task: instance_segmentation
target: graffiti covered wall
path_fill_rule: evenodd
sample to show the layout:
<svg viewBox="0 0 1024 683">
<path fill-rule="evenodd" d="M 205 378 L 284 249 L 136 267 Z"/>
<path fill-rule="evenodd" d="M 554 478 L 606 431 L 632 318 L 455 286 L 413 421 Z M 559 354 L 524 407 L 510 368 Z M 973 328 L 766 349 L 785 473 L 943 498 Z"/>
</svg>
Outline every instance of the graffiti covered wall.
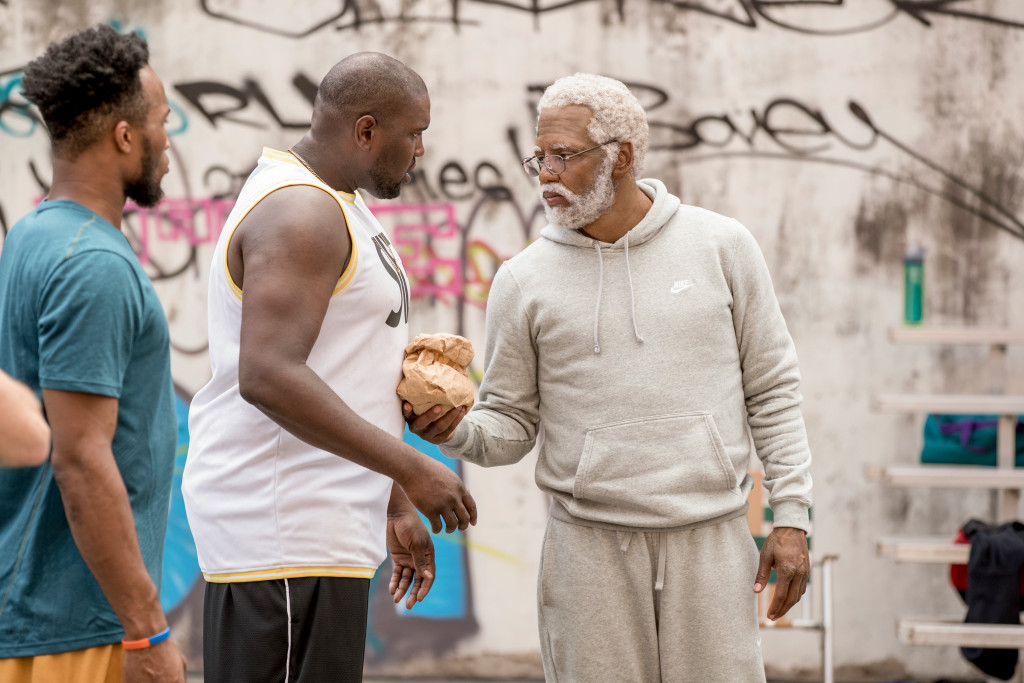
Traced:
<svg viewBox="0 0 1024 683">
<path fill-rule="evenodd" d="M 156 210 L 129 209 L 123 227 L 156 285 L 171 324 L 174 374 L 184 418 L 189 397 L 207 380 L 205 291 L 211 250 L 235 196 L 264 145 L 284 150 L 305 130 L 317 81 L 339 58 L 361 50 L 386 51 L 421 72 L 431 91 L 432 120 L 414 182 L 398 200 L 372 204 L 402 253 L 411 279 L 412 332 L 455 331 L 482 347 L 487 290 L 498 264 L 535 239 L 544 221 L 535 186 L 518 165 L 533 145 L 534 104 L 548 82 L 576 70 L 602 73 L 628 82 L 648 111 L 652 138 L 646 174 L 660 178 L 684 200 L 735 217 L 750 228 L 764 251 L 801 360 L 816 487 L 815 549 L 840 554 L 836 584 L 837 656 L 842 671 L 924 676 L 967 670 L 954 649 L 911 649 L 895 641 L 893 623 L 897 615 L 959 615 L 962 611 L 939 566 L 892 565 L 873 556 L 877 535 L 949 534 L 971 516 L 988 514 L 988 495 L 883 488 L 863 477 L 865 465 L 914 461 L 920 449 L 920 417 L 872 414 L 869 397 L 877 391 L 985 391 L 984 350 L 890 345 L 886 330 L 901 320 L 903 255 L 914 246 L 926 249 L 926 322 L 1022 327 L 1024 232 L 1024 7 L 1013 0 L 312 0 L 294 4 L 259 0 L 0 0 L 0 228 L 4 231 L 45 194 L 51 171 L 46 133 L 19 93 L 20 68 L 53 40 L 100 21 L 144 34 L 171 103 L 171 172 L 163 184 L 168 196 Z M 378 581 L 371 609 L 368 663 L 381 668 L 414 659 L 424 671 L 500 656 L 528 667 L 536 663 L 535 576 L 547 502 L 533 485 L 530 458 L 514 467 L 490 471 L 460 468 L 480 505 L 480 525 L 465 534 L 435 540 L 442 574 L 431 598 L 409 614 L 389 604 Z M 185 649 L 200 658 L 198 571 L 178 498 L 174 498 L 164 595 Z M 768 666 L 791 674 L 817 665 L 814 642 L 796 634 L 768 633 L 764 640 Z M 1022 392 L 1024 361 L 1011 349 L 1007 390 Z M 187 456 L 187 430 L 181 429 L 179 466 Z M 595 589 L 581 579 L 581 599 Z"/>
</svg>

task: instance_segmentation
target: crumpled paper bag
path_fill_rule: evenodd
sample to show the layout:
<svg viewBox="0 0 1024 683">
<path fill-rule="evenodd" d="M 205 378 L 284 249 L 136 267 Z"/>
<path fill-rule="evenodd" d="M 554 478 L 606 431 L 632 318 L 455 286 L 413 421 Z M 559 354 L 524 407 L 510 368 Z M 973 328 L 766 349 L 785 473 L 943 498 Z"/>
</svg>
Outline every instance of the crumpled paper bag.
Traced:
<svg viewBox="0 0 1024 683">
<path fill-rule="evenodd" d="M 411 404 L 415 415 L 420 415 L 437 404 L 445 411 L 455 406 L 464 406 L 468 409 L 474 404 L 474 388 L 466 369 L 475 354 L 470 341 L 458 335 L 446 334 L 419 334 L 405 348 L 406 357 L 403 362 L 403 378 L 397 388 L 398 396 Z"/>
</svg>

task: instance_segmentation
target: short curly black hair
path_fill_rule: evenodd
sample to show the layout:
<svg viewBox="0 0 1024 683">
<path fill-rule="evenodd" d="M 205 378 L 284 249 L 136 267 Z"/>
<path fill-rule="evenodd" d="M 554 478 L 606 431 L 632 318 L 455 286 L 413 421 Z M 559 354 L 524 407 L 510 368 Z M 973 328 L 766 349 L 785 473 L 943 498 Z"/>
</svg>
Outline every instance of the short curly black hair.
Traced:
<svg viewBox="0 0 1024 683">
<path fill-rule="evenodd" d="M 137 34 L 121 34 L 108 25 L 100 25 L 73 35 L 58 43 L 50 45 L 44 54 L 25 66 L 21 86 L 25 97 L 37 106 L 50 133 L 55 153 L 73 158 L 103 136 L 102 123 L 116 115 L 117 119 L 137 123 L 144 120 L 147 110 L 146 101 L 139 72 L 148 62 L 149 54 L 147 42 Z"/>
</svg>

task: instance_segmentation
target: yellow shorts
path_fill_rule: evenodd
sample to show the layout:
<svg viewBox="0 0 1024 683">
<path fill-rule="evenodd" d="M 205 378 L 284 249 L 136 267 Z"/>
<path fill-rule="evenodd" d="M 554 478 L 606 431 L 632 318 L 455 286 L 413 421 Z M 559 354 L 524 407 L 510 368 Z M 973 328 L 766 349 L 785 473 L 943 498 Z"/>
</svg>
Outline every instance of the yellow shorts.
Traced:
<svg viewBox="0 0 1024 683">
<path fill-rule="evenodd" d="M 122 683 L 122 665 L 123 649 L 119 643 L 62 653 L 29 657 L 0 659 L 0 681 L 12 683 Z"/>
</svg>

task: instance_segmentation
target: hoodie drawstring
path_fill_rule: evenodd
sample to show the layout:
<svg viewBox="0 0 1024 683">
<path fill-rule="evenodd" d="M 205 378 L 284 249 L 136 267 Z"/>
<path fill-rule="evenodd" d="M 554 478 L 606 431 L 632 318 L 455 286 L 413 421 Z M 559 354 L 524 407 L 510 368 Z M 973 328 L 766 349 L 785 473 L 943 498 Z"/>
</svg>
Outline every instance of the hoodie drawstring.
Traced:
<svg viewBox="0 0 1024 683">
<path fill-rule="evenodd" d="M 600 354 L 599 335 L 599 320 L 603 289 L 603 256 L 599 241 L 594 240 L 593 244 L 598 257 L 599 269 L 599 275 L 597 291 L 597 300 L 594 318 L 594 354 Z M 631 273 L 629 258 L 629 234 L 627 233 L 625 241 L 625 260 L 631 299 L 631 314 L 635 340 L 640 343 L 645 343 L 639 332 L 636 317 L 635 293 Z"/>
<path fill-rule="evenodd" d="M 628 279 L 630 288 L 631 300 L 631 309 L 635 340 L 643 344 L 644 340 L 640 335 L 638 329 L 636 320 L 635 299 L 634 289 L 631 275 L 628 251 L 629 249 L 629 234 L 627 231 L 625 242 L 625 259 Z"/>
<path fill-rule="evenodd" d="M 594 321 L 594 353 L 599 355 L 600 351 L 598 333 L 600 309 L 601 305 L 603 281 L 603 259 L 599 242 L 595 240 L 594 247 L 598 255 L 599 267 L 599 277 L 597 293 L 597 302 Z"/>
</svg>

